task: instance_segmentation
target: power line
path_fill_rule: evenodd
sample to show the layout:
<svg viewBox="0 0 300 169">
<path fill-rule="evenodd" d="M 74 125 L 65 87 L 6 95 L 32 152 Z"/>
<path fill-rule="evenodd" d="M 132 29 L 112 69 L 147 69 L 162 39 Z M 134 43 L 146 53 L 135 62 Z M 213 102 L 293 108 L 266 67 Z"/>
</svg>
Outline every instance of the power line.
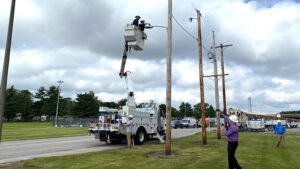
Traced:
<svg viewBox="0 0 300 169">
<path fill-rule="evenodd" d="M 205 50 L 206 52 L 211 53 L 211 51 L 206 48 L 206 47 L 202 45 L 202 46 Z"/>
<path fill-rule="evenodd" d="M 194 5 L 190 0 L 188 0 L 191 6 L 196 10 L 197 10 Z"/>
<path fill-rule="evenodd" d="M 198 39 L 185 29 L 177 20 L 174 16 L 173 14 L 172 16 L 174 20 L 182 29 L 184 31 L 191 37 L 197 41 L 198 41 Z"/>
<path fill-rule="evenodd" d="M 173 18 L 178 25 L 190 36 L 194 39 L 198 41 L 198 39 L 189 32 L 178 22 L 174 16 L 173 14 L 172 16 Z M 202 47 L 208 54 L 208 55 L 212 52 L 206 48 L 206 47 L 202 45 Z M 188 1 L 190 4 L 194 9 L 195 10 L 197 11 L 197 9 L 193 3 L 192 4 L 191 0 L 188 0 Z M 205 23 L 213 32 L 214 29 L 206 22 L 207 21 L 203 19 Z M 202 17 L 201 15 L 200 17 Z"/>
<path fill-rule="evenodd" d="M 172 17 L 176 23 L 180 26 L 181 29 L 185 32 L 192 38 L 197 41 L 198 41 L 198 38 L 197 38 L 184 28 L 178 21 L 174 16 L 173 14 Z M 206 48 L 206 47 L 202 45 L 202 47 L 207 53 L 211 53 L 211 51 Z"/>
<path fill-rule="evenodd" d="M 202 18 L 207 26 L 212 30 L 210 31 L 214 31 L 213 27 L 209 24 L 208 23 L 204 18 Z M 197 9 L 193 3 L 192 4 L 191 0 L 188 0 L 188 1 L 192 7 L 196 10 L 197 10 Z M 201 15 L 201 17 L 202 17 L 202 16 Z"/>
<path fill-rule="evenodd" d="M 205 21 L 207 20 L 205 19 L 203 19 L 205 23 L 211 30 L 212 31 L 214 31 L 213 27 Z"/>
</svg>

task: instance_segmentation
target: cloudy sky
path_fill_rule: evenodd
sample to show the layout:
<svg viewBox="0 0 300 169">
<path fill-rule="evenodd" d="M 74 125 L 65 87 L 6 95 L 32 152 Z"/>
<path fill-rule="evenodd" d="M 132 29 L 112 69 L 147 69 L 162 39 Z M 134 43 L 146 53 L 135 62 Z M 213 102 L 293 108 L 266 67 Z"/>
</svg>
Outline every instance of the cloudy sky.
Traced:
<svg viewBox="0 0 300 169">
<path fill-rule="evenodd" d="M 57 85 L 57 80 L 63 80 L 62 88 L 62 96 L 75 98 L 76 94 L 90 91 L 94 91 L 101 101 L 118 101 L 126 96 L 125 81 L 118 76 L 124 44 L 124 27 L 127 23 L 131 23 L 135 15 L 139 15 L 145 20 L 153 25 L 162 26 L 167 26 L 167 0 L 43 0 L 17 0 L 15 15 L 12 47 L 8 81 L 8 86 L 14 85 L 18 89 L 28 89 L 33 92 L 41 86 L 48 87 L 52 85 Z M 284 110 L 300 110 L 300 104 L 300 39 L 300 1 L 282 0 L 173 0 L 173 15 L 184 28 L 194 36 L 197 36 L 197 23 L 187 21 L 191 17 L 196 17 L 195 7 L 202 12 L 202 34 L 204 47 L 210 49 L 212 42 L 212 30 L 216 31 L 216 44 L 234 44 L 224 50 L 225 70 L 230 75 L 226 77 L 227 106 L 248 111 L 248 96 L 252 98 L 252 112 L 267 112 L 272 113 Z M 165 102 L 167 37 L 166 28 L 155 28 L 146 31 L 148 38 L 145 42 L 145 49 L 141 51 L 132 51 L 128 57 L 126 69 L 132 71 L 133 86 L 136 93 L 136 102 L 141 103 L 152 99 L 160 104 Z M 181 102 L 188 102 L 192 104 L 200 103 L 200 98 L 197 45 L 197 41 L 183 31 L 173 19 L 172 106 L 178 107 Z M 0 0 L 0 65 L 2 69 L 10 7 L 10 0 Z M 205 101 L 210 104 L 215 105 L 214 96 L 214 84 L 212 79 L 204 79 Z M 204 74 L 209 75 L 213 73 L 213 62 L 207 58 L 207 51 L 203 50 Z M 221 73 L 220 60 L 220 52 L 218 48 L 217 52 L 218 72 Z M 219 80 L 220 105 L 222 109 L 222 86 Z"/>
</svg>

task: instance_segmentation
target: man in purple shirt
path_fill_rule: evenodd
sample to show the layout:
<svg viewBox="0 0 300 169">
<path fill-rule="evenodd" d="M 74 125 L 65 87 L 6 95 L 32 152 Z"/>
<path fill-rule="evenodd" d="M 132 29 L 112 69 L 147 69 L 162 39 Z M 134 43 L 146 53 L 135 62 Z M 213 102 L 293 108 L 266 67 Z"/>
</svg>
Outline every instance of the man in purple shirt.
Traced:
<svg viewBox="0 0 300 169">
<path fill-rule="evenodd" d="M 236 123 L 238 123 L 238 118 L 236 117 L 238 116 L 232 115 L 229 117 L 224 114 L 221 111 L 223 118 L 224 116 L 225 123 L 228 123 L 228 129 L 227 129 L 223 126 L 224 133 L 227 137 L 228 145 L 228 150 L 227 148 L 228 154 L 228 159 L 229 169 L 235 169 L 233 168 L 240 169 L 241 169 L 241 167 L 238 163 L 237 159 L 235 157 L 235 152 L 238 146 L 238 135 L 239 129 Z"/>
</svg>

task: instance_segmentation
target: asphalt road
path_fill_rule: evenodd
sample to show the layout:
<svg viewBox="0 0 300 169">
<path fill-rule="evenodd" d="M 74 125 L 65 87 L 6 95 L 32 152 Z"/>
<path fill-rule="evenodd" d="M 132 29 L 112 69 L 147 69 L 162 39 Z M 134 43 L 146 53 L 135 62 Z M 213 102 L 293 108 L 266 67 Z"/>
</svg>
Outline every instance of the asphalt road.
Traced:
<svg viewBox="0 0 300 169">
<path fill-rule="evenodd" d="M 68 137 L 60 138 L 42 139 L 34 140 L 16 141 L 2 142 L 0 145 L 0 163 L 15 162 L 15 161 L 26 160 L 39 157 L 59 156 L 73 154 L 92 152 L 99 151 L 121 147 L 127 146 L 123 144 L 115 145 L 107 145 L 102 142 L 100 142 L 93 137 L 95 136 L 78 136 L 76 137 Z M 200 132 L 201 128 L 197 129 L 197 128 L 193 129 L 192 128 L 188 129 L 172 129 L 172 138 L 176 138 L 185 137 Z"/>
</svg>

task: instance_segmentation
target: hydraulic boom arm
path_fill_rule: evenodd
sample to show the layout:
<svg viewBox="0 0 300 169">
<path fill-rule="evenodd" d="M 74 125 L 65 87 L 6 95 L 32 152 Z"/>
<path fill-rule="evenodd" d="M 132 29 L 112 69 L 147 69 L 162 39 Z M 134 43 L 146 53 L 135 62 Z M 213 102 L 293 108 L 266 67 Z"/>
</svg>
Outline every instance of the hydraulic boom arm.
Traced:
<svg viewBox="0 0 300 169">
<path fill-rule="evenodd" d="M 125 41 L 125 45 L 123 55 L 121 66 L 119 75 L 121 79 L 123 77 L 124 73 L 124 71 L 126 63 L 128 50 L 128 43 L 129 42 Z"/>
</svg>

